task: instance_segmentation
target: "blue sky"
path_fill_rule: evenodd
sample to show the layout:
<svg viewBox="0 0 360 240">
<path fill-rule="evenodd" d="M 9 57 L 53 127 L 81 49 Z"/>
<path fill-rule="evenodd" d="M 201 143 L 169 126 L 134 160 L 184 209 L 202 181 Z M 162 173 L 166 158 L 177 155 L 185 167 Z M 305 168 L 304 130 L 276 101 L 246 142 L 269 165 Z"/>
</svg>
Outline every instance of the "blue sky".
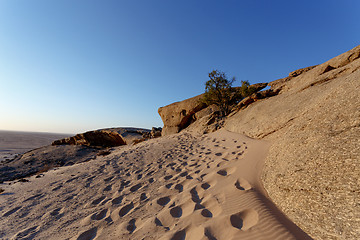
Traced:
<svg viewBox="0 0 360 240">
<path fill-rule="evenodd" d="M 111 1 L 67 0 L 58 1 L 38 0 L 0 0 L 0 129 L 12 130 L 76 133 L 99 128 L 129 126 L 150 128 L 163 125 L 157 112 L 158 108 L 202 93 L 210 71 L 216 69 L 226 72 L 229 77 L 236 77 L 237 83 L 247 79 L 250 83 L 267 82 L 287 76 L 290 71 L 324 62 L 360 44 L 360 1 L 354 0 L 332 1 L 252 1 L 229 0 L 225 1 L 193 0 L 174 1 L 164 0 Z"/>
</svg>

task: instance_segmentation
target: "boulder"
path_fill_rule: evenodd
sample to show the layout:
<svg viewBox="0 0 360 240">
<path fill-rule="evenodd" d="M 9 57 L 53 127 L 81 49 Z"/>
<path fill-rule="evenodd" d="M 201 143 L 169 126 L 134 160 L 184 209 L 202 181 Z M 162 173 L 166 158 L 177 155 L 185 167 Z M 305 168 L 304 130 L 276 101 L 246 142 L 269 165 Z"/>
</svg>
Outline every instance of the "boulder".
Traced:
<svg viewBox="0 0 360 240">
<path fill-rule="evenodd" d="M 157 127 L 153 127 L 150 133 L 152 139 L 153 138 L 161 137 L 162 129 L 161 127 L 155 128 Z"/>
<path fill-rule="evenodd" d="M 146 138 L 145 135 L 149 135 L 150 131 L 146 129 L 130 128 L 107 128 L 109 129 L 104 129 L 92 131 L 87 132 L 75 135 L 75 136 L 59 140 L 54 141 L 51 145 L 80 145 L 96 147 L 111 147 L 124 145 L 133 143 L 133 142 L 143 138 Z"/>
<path fill-rule="evenodd" d="M 103 130 L 99 130 L 95 131 L 91 131 L 80 134 L 75 135 L 75 136 L 59 140 L 54 141 L 51 145 L 79 145 L 90 146 L 111 147 L 118 146 L 127 144 L 126 143 L 124 139 L 123 139 L 121 135 L 115 132 Z"/>
<path fill-rule="evenodd" d="M 203 94 L 191 98 L 180 102 L 173 103 L 169 105 L 158 108 L 158 112 L 161 117 L 164 124 L 162 131 L 162 136 L 164 136 L 176 133 L 189 126 L 193 121 L 193 115 L 197 112 L 201 110 L 207 106 L 200 101 L 203 96 Z"/>
<path fill-rule="evenodd" d="M 290 74 L 290 77 L 270 83 L 272 90 L 280 91 L 278 95 L 260 101 L 256 101 L 229 117 L 226 121 L 224 127 L 228 130 L 246 135 L 253 138 L 264 139 L 272 142 L 261 177 L 265 188 L 270 197 L 283 212 L 302 229 L 315 239 L 357 239 L 360 234 L 360 224 L 358 220 L 360 192 L 358 187 L 359 183 L 360 169 L 359 165 L 360 151 L 360 45 L 351 50 L 322 64 L 297 74 Z"/>
</svg>

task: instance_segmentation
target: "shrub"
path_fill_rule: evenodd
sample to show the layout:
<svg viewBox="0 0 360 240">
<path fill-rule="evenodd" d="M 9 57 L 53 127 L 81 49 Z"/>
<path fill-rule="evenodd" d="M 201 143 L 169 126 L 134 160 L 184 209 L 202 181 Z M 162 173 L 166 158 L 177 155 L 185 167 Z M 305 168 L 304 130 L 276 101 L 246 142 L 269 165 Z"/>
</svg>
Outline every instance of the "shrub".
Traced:
<svg viewBox="0 0 360 240">
<path fill-rule="evenodd" d="M 205 93 L 202 102 L 209 106 L 213 104 L 217 105 L 220 109 L 221 117 L 223 117 L 229 114 L 233 105 L 237 104 L 241 100 L 257 91 L 257 90 L 249 85 L 251 84 L 247 81 L 241 81 L 241 87 L 231 87 L 235 80 L 234 76 L 231 80 L 228 80 L 225 73 L 215 70 L 211 72 L 209 74 L 210 81 L 209 79 L 205 84 Z"/>
<path fill-rule="evenodd" d="M 247 81 L 241 81 L 241 86 L 239 88 L 239 94 L 241 95 L 241 99 L 242 99 L 251 95 L 256 92 L 256 89 L 253 87 L 249 85 L 251 84 Z"/>
<path fill-rule="evenodd" d="M 205 84 L 205 92 L 204 96 L 202 100 L 205 104 L 210 105 L 214 104 L 218 106 L 220 110 L 222 116 L 226 116 L 230 111 L 230 106 L 233 105 L 238 97 L 238 91 L 231 86 L 235 82 L 235 78 L 228 80 L 225 73 L 215 70 L 209 73 L 209 79 Z"/>
</svg>

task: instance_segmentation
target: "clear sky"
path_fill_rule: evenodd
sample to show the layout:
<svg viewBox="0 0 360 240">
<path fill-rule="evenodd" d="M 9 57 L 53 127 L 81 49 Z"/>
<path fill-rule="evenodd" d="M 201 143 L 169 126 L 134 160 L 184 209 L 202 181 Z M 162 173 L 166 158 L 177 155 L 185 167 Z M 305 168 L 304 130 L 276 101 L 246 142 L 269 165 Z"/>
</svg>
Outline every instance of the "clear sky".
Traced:
<svg viewBox="0 0 360 240">
<path fill-rule="evenodd" d="M 242 79 L 252 83 L 272 81 L 286 76 L 290 71 L 324 62 L 360 44 L 360 0 L 295 1 L 283 0 L 262 1 L 250 0 L 184 0 L 180 1 L 160 0 L 100 0 L 96 1 L 84 0 L 0 0 L 0 129 L 11 130 L 76 133 L 99 128 L 129 126 L 150 128 L 163 125 L 157 112 L 158 108 L 202 93 L 210 71 L 216 69 L 226 72 L 229 77 L 236 77 L 238 85 Z"/>
</svg>

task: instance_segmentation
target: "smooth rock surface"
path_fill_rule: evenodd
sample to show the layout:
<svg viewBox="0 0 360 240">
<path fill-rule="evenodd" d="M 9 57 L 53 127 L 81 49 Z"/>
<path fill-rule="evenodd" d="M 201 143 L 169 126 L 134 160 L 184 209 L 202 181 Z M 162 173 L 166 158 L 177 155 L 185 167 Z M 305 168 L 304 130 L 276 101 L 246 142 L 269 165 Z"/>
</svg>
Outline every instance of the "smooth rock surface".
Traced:
<svg viewBox="0 0 360 240">
<path fill-rule="evenodd" d="M 272 143 L 262 176 L 263 183 L 271 198 L 286 215 L 315 239 L 357 239 L 360 234 L 360 206 L 359 202 L 360 196 L 360 169 L 359 165 L 360 153 L 360 45 L 350 51 L 313 68 L 295 77 L 287 78 L 287 80 L 268 84 L 282 90 L 279 95 L 256 102 L 229 118 L 224 125 L 226 129 L 238 133 L 242 133 L 254 138 L 270 140 Z"/>
</svg>

